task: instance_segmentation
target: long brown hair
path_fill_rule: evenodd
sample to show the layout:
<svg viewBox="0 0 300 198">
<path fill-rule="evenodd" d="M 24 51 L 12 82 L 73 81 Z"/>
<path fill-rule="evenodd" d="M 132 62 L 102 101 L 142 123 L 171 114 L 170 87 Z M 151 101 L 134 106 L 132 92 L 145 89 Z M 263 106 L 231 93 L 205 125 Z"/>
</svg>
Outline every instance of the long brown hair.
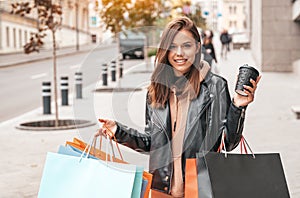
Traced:
<svg viewBox="0 0 300 198">
<path fill-rule="evenodd" d="M 162 35 L 159 48 L 158 49 L 155 60 L 155 68 L 151 77 L 151 83 L 149 87 L 148 86 L 149 101 L 152 107 L 158 108 L 165 107 L 170 95 L 170 88 L 172 85 L 172 77 L 174 74 L 173 69 L 171 65 L 168 60 L 168 50 L 174 39 L 174 38 L 179 31 L 184 30 L 191 32 L 196 42 L 201 46 L 201 41 L 199 33 L 197 29 L 192 20 L 186 17 L 179 17 L 169 23 Z M 189 73 L 186 77 L 196 96 L 199 94 L 200 86 L 200 72 L 201 66 L 200 62 L 201 58 L 201 49 L 199 49 L 194 62 Z"/>
</svg>

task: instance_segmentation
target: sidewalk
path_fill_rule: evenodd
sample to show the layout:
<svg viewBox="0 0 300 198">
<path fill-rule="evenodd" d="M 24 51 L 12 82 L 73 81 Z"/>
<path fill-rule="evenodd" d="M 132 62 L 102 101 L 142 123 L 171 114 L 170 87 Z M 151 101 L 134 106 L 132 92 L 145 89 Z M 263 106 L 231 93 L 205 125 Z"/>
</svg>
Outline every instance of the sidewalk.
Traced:
<svg viewBox="0 0 300 198">
<path fill-rule="evenodd" d="M 244 133 L 253 151 L 257 153 L 274 152 L 280 152 L 290 192 L 291 197 L 300 197 L 300 155 L 297 154 L 300 136 L 300 120 L 296 120 L 295 116 L 291 110 L 291 105 L 299 105 L 300 91 L 300 77 L 292 73 L 262 73 L 262 78 L 256 93 L 255 101 L 249 105 L 246 114 Z M 53 119 L 54 115 L 43 116 L 41 108 L 0 124 L 1 161 L 0 166 L 0 198 L 37 197 L 40 181 L 47 152 L 56 152 L 59 145 L 63 144 L 74 137 L 79 137 L 87 141 L 94 132 L 97 126 L 73 130 L 36 132 L 32 131 L 22 131 L 15 128 L 18 123 L 22 122 L 49 118 Z M 95 88 L 101 88 L 101 83 L 94 84 L 84 89 L 83 94 L 84 98 L 80 100 L 71 100 L 71 105 L 66 107 L 60 107 L 60 118 L 75 118 L 92 119 L 96 122 L 99 117 L 116 119 L 136 128 L 142 128 L 144 120 L 144 113 L 146 89 L 145 88 L 149 82 L 151 68 L 146 68 L 144 64 L 140 64 L 126 71 L 123 78 L 117 83 L 111 84 L 123 88 L 141 88 L 141 90 L 132 92 L 115 92 L 111 93 L 99 92 L 94 92 Z M 229 87 L 232 92 L 236 76 L 238 71 L 238 67 L 246 63 L 255 67 L 254 61 L 249 50 L 244 51 L 231 51 L 228 55 L 228 60 L 219 59 L 220 75 L 224 76 L 228 81 Z M 125 154 L 124 158 L 130 162 L 147 166 L 148 157 L 141 154 L 135 154 L 131 151 L 122 147 Z"/>
</svg>

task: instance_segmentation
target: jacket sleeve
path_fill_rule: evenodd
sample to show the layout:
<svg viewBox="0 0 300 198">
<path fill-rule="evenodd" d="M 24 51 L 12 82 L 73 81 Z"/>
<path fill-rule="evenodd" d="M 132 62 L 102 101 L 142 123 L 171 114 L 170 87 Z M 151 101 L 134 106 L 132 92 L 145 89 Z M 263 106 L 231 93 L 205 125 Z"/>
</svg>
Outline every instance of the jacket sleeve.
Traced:
<svg viewBox="0 0 300 198">
<path fill-rule="evenodd" d="M 144 132 L 140 132 L 121 123 L 117 122 L 117 130 L 115 134 L 118 143 L 119 143 L 133 149 L 134 150 L 140 152 L 148 152 L 150 151 L 151 139 L 150 134 L 152 127 L 152 123 L 150 119 L 151 117 L 151 108 L 146 101 L 145 124 L 145 128 Z"/>
<path fill-rule="evenodd" d="M 230 100 L 230 104 L 227 115 L 226 130 L 226 140 L 225 138 L 226 149 L 229 151 L 233 150 L 239 143 L 241 139 L 244 126 L 245 115 L 246 107 L 237 107 L 233 104 L 232 100 Z"/>
<path fill-rule="evenodd" d="M 243 129 L 244 127 L 245 113 L 246 107 L 236 107 L 233 103 L 230 97 L 230 95 L 228 89 L 227 82 L 221 92 L 221 98 L 225 99 L 227 101 L 223 101 L 222 105 L 226 105 L 228 107 L 223 109 L 223 110 L 227 112 L 226 114 L 225 121 L 225 125 L 224 127 L 226 136 L 225 140 L 226 150 L 229 151 L 233 150 L 239 143 L 242 136 Z M 221 137 L 220 136 L 218 143 L 220 143 L 221 139 Z"/>
</svg>

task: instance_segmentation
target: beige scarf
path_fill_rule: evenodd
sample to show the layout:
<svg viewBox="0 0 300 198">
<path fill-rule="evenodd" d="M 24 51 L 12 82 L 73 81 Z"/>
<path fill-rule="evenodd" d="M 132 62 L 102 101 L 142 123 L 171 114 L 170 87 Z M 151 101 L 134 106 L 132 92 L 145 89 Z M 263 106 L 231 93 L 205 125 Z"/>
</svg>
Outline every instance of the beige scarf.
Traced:
<svg viewBox="0 0 300 198">
<path fill-rule="evenodd" d="M 172 134 L 172 149 L 174 164 L 174 171 L 172 179 L 172 184 L 171 195 L 174 197 L 184 197 L 184 187 L 182 173 L 182 165 L 181 160 L 183 141 L 186 124 L 188 110 L 191 99 L 195 98 L 195 92 L 191 86 L 186 86 L 187 82 L 186 77 L 180 78 L 173 84 L 171 96 L 169 100 L 171 112 Z M 200 72 L 200 84 L 204 80 L 210 68 L 209 64 L 206 62 L 202 62 L 203 66 Z"/>
</svg>

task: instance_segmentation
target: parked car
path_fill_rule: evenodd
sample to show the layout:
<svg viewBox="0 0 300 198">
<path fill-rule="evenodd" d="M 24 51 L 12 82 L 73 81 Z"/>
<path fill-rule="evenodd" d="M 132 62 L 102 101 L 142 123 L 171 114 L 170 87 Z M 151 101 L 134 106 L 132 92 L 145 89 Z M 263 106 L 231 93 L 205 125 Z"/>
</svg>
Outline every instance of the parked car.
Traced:
<svg viewBox="0 0 300 198">
<path fill-rule="evenodd" d="M 144 46 L 146 37 L 145 36 L 142 32 L 136 32 L 128 30 L 123 32 L 122 31 L 119 35 L 120 41 L 120 50 L 124 59 L 128 58 L 127 57 L 131 58 L 135 57 L 136 58 L 144 58 Z"/>
</svg>

